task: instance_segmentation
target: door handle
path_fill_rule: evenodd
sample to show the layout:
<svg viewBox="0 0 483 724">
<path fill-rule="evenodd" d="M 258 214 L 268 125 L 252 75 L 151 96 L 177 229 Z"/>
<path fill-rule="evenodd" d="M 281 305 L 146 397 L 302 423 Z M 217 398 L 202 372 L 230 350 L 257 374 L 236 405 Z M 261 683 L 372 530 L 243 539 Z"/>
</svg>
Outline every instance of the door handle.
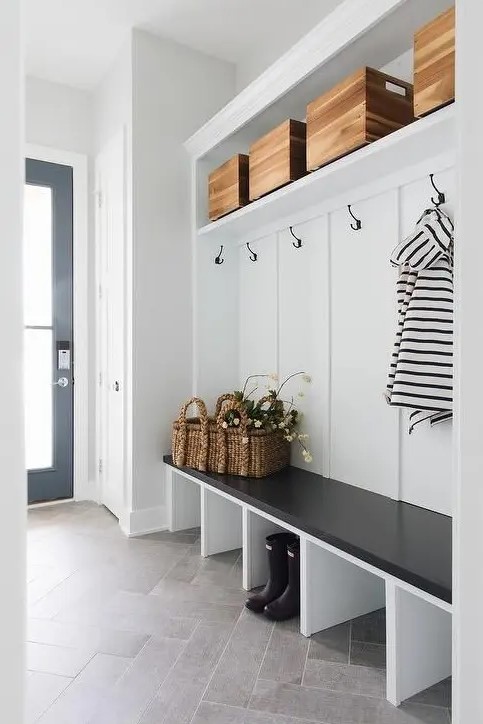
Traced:
<svg viewBox="0 0 483 724">
<path fill-rule="evenodd" d="M 67 377 L 60 377 L 57 381 L 53 382 L 52 385 L 56 385 L 60 387 L 65 388 L 67 385 L 68 387 L 69 382 Z"/>
<path fill-rule="evenodd" d="M 120 385 L 119 381 L 115 381 L 113 384 L 113 388 L 116 392 L 120 391 Z"/>
</svg>

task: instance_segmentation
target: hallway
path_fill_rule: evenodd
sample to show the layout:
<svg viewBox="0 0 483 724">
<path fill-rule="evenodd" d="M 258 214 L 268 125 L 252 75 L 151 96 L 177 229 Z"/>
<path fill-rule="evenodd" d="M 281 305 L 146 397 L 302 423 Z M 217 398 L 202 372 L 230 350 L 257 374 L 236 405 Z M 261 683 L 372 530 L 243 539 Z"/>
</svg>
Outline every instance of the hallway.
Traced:
<svg viewBox="0 0 483 724">
<path fill-rule="evenodd" d="M 297 632 L 298 622 L 274 624 L 243 609 L 246 594 L 241 588 L 241 560 L 239 550 L 204 559 L 199 556 L 198 530 L 174 534 L 165 532 L 127 540 L 120 531 L 115 517 L 93 503 L 69 503 L 29 511 L 28 554 L 28 723 L 48 724 L 308 724 L 315 721 L 330 724 L 449 724 L 449 681 L 439 685 L 396 710 L 384 700 L 384 614 L 380 611 L 306 640 Z"/>
</svg>

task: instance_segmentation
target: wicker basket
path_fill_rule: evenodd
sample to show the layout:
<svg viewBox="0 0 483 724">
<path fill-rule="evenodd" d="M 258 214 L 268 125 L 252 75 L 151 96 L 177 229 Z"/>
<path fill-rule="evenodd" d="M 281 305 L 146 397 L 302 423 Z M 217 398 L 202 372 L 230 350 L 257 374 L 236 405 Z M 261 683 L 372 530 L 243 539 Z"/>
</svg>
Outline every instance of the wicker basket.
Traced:
<svg viewBox="0 0 483 724">
<path fill-rule="evenodd" d="M 202 471 L 207 471 L 210 445 L 210 429 L 213 435 L 217 436 L 216 423 L 213 419 L 209 420 L 205 403 L 199 398 L 193 397 L 182 406 L 178 419 L 173 423 L 172 438 L 172 452 L 174 463 L 179 467 L 190 467 Z M 187 418 L 187 410 L 193 403 L 198 407 L 199 417 Z"/>
<path fill-rule="evenodd" d="M 228 396 L 218 411 L 217 420 L 219 431 L 217 441 L 218 473 L 222 473 L 247 477 L 262 478 L 277 472 L 290 464 L 290 444 L 284 437 L 281 431 L 267 431 L 248 428 L 248 418 L 242 405 L 232 396 Z M 237 411 L 240 416 L 240 426 L 224 428 L 225 414 L 231 410 Z"/>
<path fill-rule="evenodd" d="M 193 397 L 182 406 L 178 419 L 173 423 L 172 444 L 172 452 L 174 463 L 179 467 L 189 467 L 205 472 L 212 472 L 258 478 L 265 477 L 279 471 L 290 463 L 290 444 L 285 440 L 282 431 L 267 431 L 248 428 L 248 418 L 243 407 L 233 394 L 225 394 L 218 399 L 216 407 L 216 418 L 209 418 L 205 403 L 199 398 Z M 223 428 L 225 417 L 230 410 L 238 411 L 240 418 L 240 425 L 236 427 Z M 192 404 L 197 405 L 199 417 L 187 418 L 187 411 Z"/>
<path fill-rule="evenodd" d="M 206 405 L 200 398 L 194 397 L 187 401 L 181 408 L 178 419 L 173 423 L 172 436 L 172 454 L 175 465 L 179 467 L 190 467 L 201 471 L 218 472 L 220 467 L 219 460 L 219 443 L 223 441 L 222 431 L 217 424 L 217 418 L 221 411 L 224 401 L 234 401 L 234 394 L 224 394 L 218 398 L 214 419 L 208 416 Z M 197 405 L 199 417 L 187 417 L 188 408 L 192 405 Z"/>
</svg>

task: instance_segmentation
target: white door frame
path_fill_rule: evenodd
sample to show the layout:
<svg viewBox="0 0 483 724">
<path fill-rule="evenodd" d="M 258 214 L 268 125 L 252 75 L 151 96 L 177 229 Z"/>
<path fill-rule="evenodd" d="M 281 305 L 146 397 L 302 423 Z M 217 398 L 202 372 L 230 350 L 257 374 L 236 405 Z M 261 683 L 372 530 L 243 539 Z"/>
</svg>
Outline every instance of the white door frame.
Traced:
<svg viewBox="0 0 483 724">
<path fill-rule="evenodd" d="M 126 507 L 130 499 L 128 475 L 131 444 L 129 420 L 130 400 L 130 390 L 128 369 L 131 346 L 127 343 L 130 326 L 130 304 L 127 297 L 130 287 L 128 282 L 129 246 L 130 235 L 129 230 L 128 177 L 127 169 L 126 128 L 122 126 L 109 137 L 96 155 L 94 167 L 95 225 L 95 271 L 96 339 L 96 482 L 97 501 L 105 506 L 118 517 L 121 528 L 126 533 Z M 106 251 L 107 239 L 104 232 L 105 215 L 109 208 L 109 190 L 104 181 L 106 175 L 105 155 L 113 145 L 120 140 L 123 150 L 122 162 L 123 166 L 123 238 L 124 268 L 122 277 L 123 293 L 125 298 L 123 310 L 124 315 L 123 326 L 123 352 L 120 393 L 123 403 L 123 439 L 122 488 L 119 500 L 106 499 L 106 475 L 110 470 L 109 462 L 106 458 L 107 412 L 106 407 L 109 381 L 105 363 L 103 337 L 107 332 L 103 322 L 105 298 L 104 290 L 106 282 L 103 267 L 103 255 Z M 102 460 L 104 470 L 99 466 Z"/>
<path fill-rule="evenodd" d="M 68 166 L 73 168 L 73 315 L 75 363 L 74 406 L 74 451 L 73 496 L 74 500 L 97 499 L 96 492 L 89 483 L 89 473 L 88 406 L 88 370 L 89 348 L 88 321 L 88 161 L 87 155 L 27 143 L 24 148 L 26 158 Z"/>
</svg>

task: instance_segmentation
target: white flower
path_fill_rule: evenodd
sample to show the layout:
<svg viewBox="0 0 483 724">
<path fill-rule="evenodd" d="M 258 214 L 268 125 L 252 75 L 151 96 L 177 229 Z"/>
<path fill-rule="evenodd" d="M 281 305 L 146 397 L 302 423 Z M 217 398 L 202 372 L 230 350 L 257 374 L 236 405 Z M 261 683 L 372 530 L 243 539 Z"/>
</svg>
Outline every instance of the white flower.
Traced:
<svg viewBox="0 0 483 724">
<path fill-rule="evenodd" d="M 256 420 L 254 424 L 255 428 L 260 428 L 262 426 L 262 422 L 260 420 Z"/>
<path fill-rule="evenodd" d="M 277 427 L 276 423 L 272 423 L 272 427 L 274 430 L 278 428 Z"/>
<path fill-rule="evenodd" d="M 270 374 L 269 375 L 269 379 L 270 379 L 276 382 L 279 378 L 277 373 L 272 373 Z"/>
<path fill-rule="evenodd" d="M 299 433 L 298 436 L 298 440 L 303 441 L 301 440 L 305 440 L 309 438 L 309 436 L 310 435 L 306 434 Z"/>
<path fill-rule="evenodd" d="M 288 442 L 292 442 L 294 439 L 295 438 L 291 435 L 286 435 L 285 438 Z"/>
<path fill-rule="evenodd" d="M 240 422 L 239 418 L 235 418 L 233 421 L 233 423 L 236 427 L 237 426 L 241 423 Z"/>
<path fill-rule="evenodd" d="M 249 438 L 247 437 L 243 437 L 242 439 L 242 443 L 244 444 L 248 444 L 249 440 Z"/>
<path fill-rule="evenodd" d="M 311 383 L 312 379 L 310 375 L 306 374 L 304 374 L 302 378 L 306 383 Z"/>
<path fill-rule="evenodd" d="M 302 450 L 302 454 L 306 463 L 311 463 L 313 459 L 311 454 L 310 453 L 307 449 Z"/>
<path fill-rule="evenodd" d="M 224 429 L 228 428 L 228 424 L 227 421 L 223 421 L 222 426 Z"/>
<path fill-rule="evenodd" d="M 279 428 L 281 429 L 284 429 L 286 426 L 284 422 L 283 421 L 279 424 Z"/>
</svg>

